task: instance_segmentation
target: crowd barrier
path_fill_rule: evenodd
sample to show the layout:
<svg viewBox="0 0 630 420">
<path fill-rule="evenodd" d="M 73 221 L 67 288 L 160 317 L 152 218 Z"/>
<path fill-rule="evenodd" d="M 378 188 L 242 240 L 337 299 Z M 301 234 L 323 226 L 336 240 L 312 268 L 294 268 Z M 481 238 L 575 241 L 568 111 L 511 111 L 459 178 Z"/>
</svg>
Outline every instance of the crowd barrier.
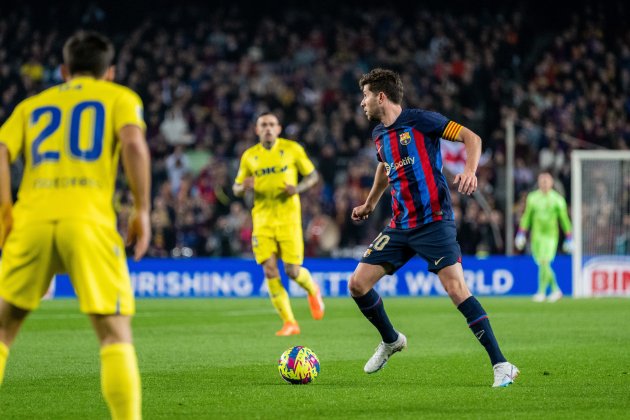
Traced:
<svg viewBox="0 0 630 420">
<path fill-rule="evenodd" d="M 254 260 L 231 258 L 194 258 L 190 259 L 145 259 L 139 262 L 129 261 L 130 273 L 136 297 L 143 298 L 218 297 L 253 297 L 268 296 L 261 268 Z M 463 262 L 465 280 L 473 294 L 491 296 L 531 295 L 536 292 L 538 270 L 530 256 L 495 256 L 484 258 L 465 256 Z M 419 258 L 415 258 L 393 275 L 384 277 L 375 287 L 382 296 L 441 296 L 446 294 L 436 275 L 427 271 L 427 264 Z M 348 281 L 358 262 L 352 259 L 313 259 L 305 259 L 304 266 L 308 268 L 326 296 L 348 296 Z M 570 295 L 572 291 L 570 256 L 557 256 L 553 264 L 559 285 L 566 295 Z M 58 274 L 54 295 L 58 297 L 74 297 L 75 293 L 67 276 Z M 290 282 L 283 274 L 283 281 L 291 296 L 302 296 L 305 292 L 294 282 Z"/>
</svg>

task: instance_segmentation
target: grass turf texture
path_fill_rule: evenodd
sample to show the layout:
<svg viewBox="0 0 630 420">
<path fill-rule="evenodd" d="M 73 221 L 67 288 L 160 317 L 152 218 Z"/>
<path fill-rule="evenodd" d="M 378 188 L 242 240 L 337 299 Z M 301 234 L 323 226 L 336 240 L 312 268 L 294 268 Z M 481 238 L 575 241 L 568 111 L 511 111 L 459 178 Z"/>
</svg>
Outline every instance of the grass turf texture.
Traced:
<svg viewBox="0 0 630 420">
<path fill-rule="evenodd" d="M 446 298 L 385 298 L 385 304 L 393 324 L 408 336 L 409 348 L 393 357 L 383 371 L 367 376 L 361 369 L 380 340 L 375 330 L 362 316 L 350 298 L 327 299 L 327 314 L 323 321 L 311 321 L 305 299 L 293 299 L 294 310 L 303 330 L 299 337 L 274 337 L 275 330 L 281 326 L 267 299 L 140 300 L 134 324 L 136 343 L 142 377 L 144 417 L 148 419 L 243 418 L 551 418 L 626 418 L 630 409 L 630 301 L 622 299 L 582 300 L 565 299 L 555 304 L 536 304 L 525 298 L 481 298 L 506 356 L 522 370 L 516 384 L 503 389 L 491 389 L 493 377 L 487 355 L 466 326 L 464 319 Z M 88 320 L 78 313 L 76 300 L 46 301 L 27 321 L 11 351 L 4 384 L 0 390 L 0 418 L 106 419 L 109 416 L 100 392 L 98 348 Z M 280 378 L 275 362 L 287 347 L 304 344 L 316 351 L 323 369 L 314 383 L 305 386 L 289 385 Z"/>
</svg>

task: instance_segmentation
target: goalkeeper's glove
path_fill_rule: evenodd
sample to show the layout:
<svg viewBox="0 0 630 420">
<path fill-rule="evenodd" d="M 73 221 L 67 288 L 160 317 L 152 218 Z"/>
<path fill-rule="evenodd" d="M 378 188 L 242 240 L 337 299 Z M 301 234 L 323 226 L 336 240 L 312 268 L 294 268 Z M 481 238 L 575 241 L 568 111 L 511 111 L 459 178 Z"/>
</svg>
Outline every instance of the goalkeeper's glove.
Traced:
<svg viewBox="0 0 630 420">
<path fill-rule="evenodd" d="M 521 251 L 525 248 L 526 242 L 526 238 L 525 231 L 521 230 L 519 230 L 517 236 L 516 234 L 515 242 L 515 246 L 517 250 Z"/>
<path fill-rule="evenodd" d="M 563 252 L 567 254 L 571 254 L 573 250 L 573 242 L 571 234 L 567 234 L 563 243 L 562 248 Z"/>
</svg>

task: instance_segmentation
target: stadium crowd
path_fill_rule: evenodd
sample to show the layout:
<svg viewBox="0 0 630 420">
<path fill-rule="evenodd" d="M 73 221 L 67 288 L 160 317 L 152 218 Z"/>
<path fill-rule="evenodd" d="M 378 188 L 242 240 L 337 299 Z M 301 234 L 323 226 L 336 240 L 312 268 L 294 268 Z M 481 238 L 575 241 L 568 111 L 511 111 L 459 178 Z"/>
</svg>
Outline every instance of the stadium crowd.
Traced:
<svg viewBox="0 0 630 420">
<path fill-rule="evenodd" d="M 0 123 L 6 119 L 18 101 L 62 81 L 59 68 L 62 41 L 79 27 L 102 29 L 116 44 L 117 81 L 137 91 L 144 102 L 148 141 L 152 154 L 154 236 L 150 256 L 228 256 L 248 254 L 251 250 L 250 200 L 236 200 L 231 189 L 241 152 L 258 141 L 253 130 L 256 116 L 269 109 L 278 115 L 284 127 L 282 137 L 301 141 L 322 176 L 322 182 L 301 196 L 307 256 L 352 255 L 371 241 L 390 217 L 389 203 L 384 198 L 374 216 L 359 225 L 350 221 L 351 208 L 363 202 L 371 186 L 376 160 L 370 125 L 359 106 L 361 95 L 357 82 L 361 74 L 378 65 L 400 71 L 405 87 L 405 106 L 433 109 L 477 132 L 484 141 L 484 153 L 478 174 L 481 193 L 473 198 L 453 194 L 463 254 L 503 253 L 504 224 L 515 223 L 523 209 L 525 194 L 534 186 L 537 170 L 550 169 L 562 193 L 569 196 L 569 154 L 574 147 L 630 149 L 630 31 L 622 24 L 625 8 L 605 22 L 596 7 L 577 11 L 549 25 L 525 3 L 508 11 L 449 11 L 419 7 L 407 8 L 338 6 L 332 14 L 288 7 L 261 14 L 235 6 L 170 5 L 145 10 L 141 19 L 116 15 L 116 10 L 94 3 L 67 8 L 51 5 L 48 16 L 37 18 L 28 6 L 15 7 L 0 16 Z M 516 121 L 516 214 L 505 215 L 505 120 Z M 463 150 L 456 144 L 442 142 L 447 179 L 462 164 Z M 124 233 L 131 195 L 122 180 L 116 189 L 120 228 Z"/>
</svg>

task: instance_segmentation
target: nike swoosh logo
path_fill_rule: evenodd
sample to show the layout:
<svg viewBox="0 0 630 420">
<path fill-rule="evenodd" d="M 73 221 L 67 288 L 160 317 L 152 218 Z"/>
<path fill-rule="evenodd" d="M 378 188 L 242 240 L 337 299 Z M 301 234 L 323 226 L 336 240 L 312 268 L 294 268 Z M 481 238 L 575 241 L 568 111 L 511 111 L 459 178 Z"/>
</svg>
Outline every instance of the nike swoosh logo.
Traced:
<svg viewBox="0 0 630 420">
<path fill-rule="evenodd" d="M 444 257 L 439 258 L 441 259 L 435 260 L 435 264 L 436 266 L 440 263 L 443 258 L 446 258 Z"/>
</svg>

